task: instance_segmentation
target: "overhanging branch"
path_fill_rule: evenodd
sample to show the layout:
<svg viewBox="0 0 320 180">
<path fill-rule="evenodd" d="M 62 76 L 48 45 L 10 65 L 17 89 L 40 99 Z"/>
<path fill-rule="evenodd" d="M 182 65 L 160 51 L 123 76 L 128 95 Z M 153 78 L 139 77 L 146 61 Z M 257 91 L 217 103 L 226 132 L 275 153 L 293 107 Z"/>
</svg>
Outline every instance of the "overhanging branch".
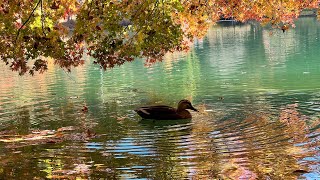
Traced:
<svg viewBox="0 0 320 180">
<path fill-rule="evenodd" d="M 35 7 L 33 9 L 27 20 L 23 23 L 21 27 L 18 29 L 15 41 L 15 44 L 17 40 L 21 30 L 29 21 L 37 8 L 42 1 L 43 0 L 39 0 Z"/>
</svg>

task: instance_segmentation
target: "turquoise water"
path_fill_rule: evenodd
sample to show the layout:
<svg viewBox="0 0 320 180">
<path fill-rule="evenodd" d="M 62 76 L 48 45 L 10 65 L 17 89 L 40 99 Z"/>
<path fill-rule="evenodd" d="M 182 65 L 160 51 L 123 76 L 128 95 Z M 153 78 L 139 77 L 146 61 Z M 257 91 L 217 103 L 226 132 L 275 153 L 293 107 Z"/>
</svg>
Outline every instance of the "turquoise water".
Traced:
<svg viewBox="0 0 320 180">
<path fill-rule="evenodd" d="M 315 18 L 302 18 L 295 23 L 297 27 L 286 32 L 264 28 L 254 23 L 236 24 L 231 22 L 221 23 L 211 28 L 204 39 L 196 41 L 190 52 L 168 54 L 164 61 L 147 68 L 141 59 L 104 72 L 91 63 L 92 59 L 88 59 L 85 65 L 68 73 L 49 63 L 49 71 L 41 75 L 20 77 L 1 63 L 0 68 L 0 179 L 39 178 L 99 179 L 219 179 L 315 179 L 320 178 L 319 140 L 320 94 L 320 62 L 320 24 Z M 143 120 L 132 111 L 139 106 L 161 104 L 175 106 L 180 99 L 189 99 L 201 113 L 193 113 L 192 120 L 158 122 Z M 41 134 L 44 130 L 51 130 L 42 140 L 22 137 L 29 134 Z M 82 112 L 83 105 L 88 107 L 88 112 Z M 73 126 L 68 130 L 58 130 L 59 128 Z M 12 140 L 19 137 L 23 140 Z"/>
</svg>

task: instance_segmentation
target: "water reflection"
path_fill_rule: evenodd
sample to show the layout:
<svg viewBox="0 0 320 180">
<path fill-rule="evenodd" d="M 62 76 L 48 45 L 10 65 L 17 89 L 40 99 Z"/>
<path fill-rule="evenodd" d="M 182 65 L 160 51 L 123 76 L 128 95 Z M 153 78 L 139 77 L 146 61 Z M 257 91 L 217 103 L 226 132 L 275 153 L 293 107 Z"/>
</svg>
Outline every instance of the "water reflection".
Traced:
<svg viewBox="0 0 320 180">
<path fill-rule="evenodd" d="M 136 179 L 271 179 L 320 178 L 319 163 L 319 108 L 320 97 L 319 90 L 320 67 L 318 65 L 319 34 L 320 24 L 312 18 L 298 20 L 297 28 L 284 33 L 274 32 L 270 36 L 270 29 L 260 27 L 255 24 L 220 24 L 210 29 L 207 37 L 196 42 L 193 49 L 188 53 L 176 53 L 167 55 L 166 60 L 149 68 L 145 68 L 141 60 L 104 72 L 89 63 L 69 74 L 49 63 L 49 70 L 46 74 L 33 77 L 21 77 L 9 71 L 4 65 L 0 64 L 0 179 L 40 178 L 73 179 L 79 178 Z M 132 110 L 142 105 L 165 104 L 175 107 L 178 101 L 185 98 L 192 100 L 201 113 L 193 113 L 193 119 L 182 121 L 142 121 Z M 38 135 L 47 128 L 51 134 L 45 136 Z M 88 107 L 88 112 L 80 111 L 84 105 Z M 63 132 L 60 127 L 65 127 Z"/>
</svg>

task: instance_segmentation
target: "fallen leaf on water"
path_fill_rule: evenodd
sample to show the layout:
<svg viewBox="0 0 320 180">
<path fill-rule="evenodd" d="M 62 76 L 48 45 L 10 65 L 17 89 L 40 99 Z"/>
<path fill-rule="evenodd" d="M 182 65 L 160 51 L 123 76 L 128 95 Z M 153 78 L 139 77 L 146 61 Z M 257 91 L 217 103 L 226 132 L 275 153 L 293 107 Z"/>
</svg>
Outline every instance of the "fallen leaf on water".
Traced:
<svg viewBox="0 0 320 180">
<path fill-rule="evenodd" d="M 208 111 L 206 107 L 206 104 L 201 104 L 197 106 L 198 111 L 202 114 L 207 115 L 208 115 Z"/>
<path fill-rule="evenodd" d="M 23 139 L 21 138 L 10 138 L 6 139 L 0 139 L 0 142 L 6 142 L 7 143 L 12 142 L 16 142 L 23 141 Z"/>
<path fill-rule="evenodd" d="M 257 179 L 257 175 L 253 172 L 243 167 L 235 162 L 235 160 L 230 160 L 229 162 L 225 163 L 222 167 L 221 175 L 223 178 L 224 179 L 242 179 L 253 180 Z"/>
<path fill-rule="evenodd" d="M 15 134 L 15 131 L 11 130 L 2 130 L 4 131 L 0 131 L 0 135 L 13 134 Z"/>
<path fill-rule="evenodd" d="M 273 32 L 271 30 L 269 33 L 269 36 L 272 36 L 273 34 Z"/>
<path fill-rule="evenodd" d="M 88 108 L 85 104 L 82 109 L 81 108 L 82 112 L 88 112 Z"/>
<path fill-rule="evenodd" d="M 62 127 L 56 130 L 59 132 L 66 131 L 71 131 L 75 130 L 75 127 L 73 126 L 65 126 L 67 127 Z"/>
<path fill-rule="evenodd" d="M 96 133 L 89 131 L 84 131 L 86 132 L 78 133 L 66 134 L 63 136 L 63 140 L 68 141 L 86 141 L 96 137 Z"/>
<path fill-rule="evenodd" d="M 93 165 L 97 168 L 105 168 L 106 165 L 104 164 L 95 164 Z"/>
<path fill-rule="evenodd" d="M 10 148 L 16 148 L 30 145 L 47 144 L 51 144 L 58 143 L 60 142 L 69 140 L 74 141 L 86 141 L 88 140 L 96 137 L 96 133 L 89 129 L 81 133 L 69 133 L 74 130 L 76 129 L 72 126 L 66 126 L 68 127 L 63 127 L 58 129 L 57 131 L 55 130 L 34 130 L 31 134 L 23 135 L 8 134 L 0 135 L 0 142 L 9 143 L 15 143 L 13 144 L 8 144 L 7 147 Z"/>
<path fill-rule="evenodd" d="M 90 174 L 91 172 L 90 168 L 91 166 L 92 165 L 80 164 L 74 164 L 77 166 L 72 170 L 70 170 L 67 174 Z"/>
<path fill-rule="evenodd" d="M 102 152 L 101 155 L 104 156 L 111 156 L 111 153 L 106 152 Z"/>
<path fill-rule="evenodd" d="M 50 130 L 43 130 L 41 131 L 33 131 L 32 134 L 16 136 L 2 139 L 0 139 L 0 142 L 13 142 L 28 141 L 32 141 L 45 139 L 50 138 L 55 136 L 54 131 Z"/>
<path fill-rule="evenodd" d="M 64 136 L 63 132 L 59 131 L 54 135 L 58 138 L 62 138 Z"/>
<path fill-rule="evenodd" d="M 120 121 L 124 120 L 128 117 L 125 116 L 123 117 L 117 117 L 117 120 Z"/>
<path fill-rule="evenodd" d="M 93 137 L 97 134 L 96 133 L 89 129 L 87 129 L 86 132 L 86 137 L 90 137 L 88 138 Z"/>
<path fill-rule="evenodd" d="M 54 144 L 60 141 L 50 140 L 45 143 L 50 144 Z"/>
</svg>

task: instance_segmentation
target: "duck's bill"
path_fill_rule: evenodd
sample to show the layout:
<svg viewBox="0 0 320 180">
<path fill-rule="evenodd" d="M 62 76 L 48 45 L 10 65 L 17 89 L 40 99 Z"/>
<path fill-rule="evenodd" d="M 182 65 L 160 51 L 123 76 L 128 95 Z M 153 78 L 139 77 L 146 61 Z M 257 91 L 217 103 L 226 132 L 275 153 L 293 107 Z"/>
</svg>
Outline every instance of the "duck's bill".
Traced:
<svg viewBox="0 0 320 180">
<path fill-rule="evenodd" d="M 192 106 L 189 108 L 194 111 L 199 112 L 199 111 Z"/>
</svg>

